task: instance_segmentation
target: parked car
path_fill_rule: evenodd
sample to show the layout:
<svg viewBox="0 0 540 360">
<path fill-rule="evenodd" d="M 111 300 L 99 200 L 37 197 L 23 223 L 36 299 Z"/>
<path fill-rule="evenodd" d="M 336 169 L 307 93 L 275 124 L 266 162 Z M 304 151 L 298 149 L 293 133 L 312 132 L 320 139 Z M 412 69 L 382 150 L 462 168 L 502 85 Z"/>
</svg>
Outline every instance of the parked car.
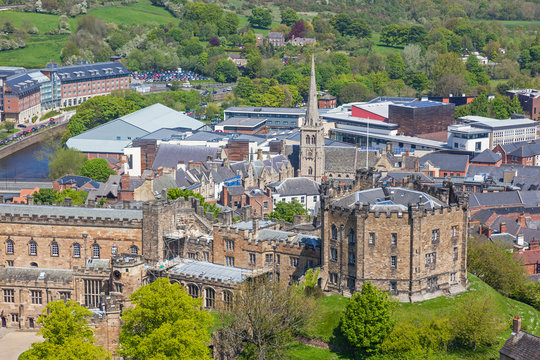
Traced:
<svg viewBox="0 0 540 360">
<path fill-rule="evenodd" d="M 23 124 L 18 124 L 17 127 L 22 128 L 27 128 L 27 126 Z"/>
</svg>

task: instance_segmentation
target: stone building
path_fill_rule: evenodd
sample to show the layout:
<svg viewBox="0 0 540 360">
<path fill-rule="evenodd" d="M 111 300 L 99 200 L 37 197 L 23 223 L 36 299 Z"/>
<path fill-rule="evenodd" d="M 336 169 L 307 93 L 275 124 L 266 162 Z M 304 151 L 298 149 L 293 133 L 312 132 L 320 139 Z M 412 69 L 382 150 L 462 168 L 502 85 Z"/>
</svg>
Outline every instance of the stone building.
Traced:
<svg viewBox="0 0 540 360">
<path fill-rule="evenodd" d="M 299 176 L 311 178 L 315 181 L 320 183 L 324 174 L 325 162 L 324 140 L 323 125 L 322 120 L 319 116 L 316 89 L 314 56 L 312 56 L 310 83 L 308 100 L 306 114 L 300 132 Z"/>
<path fill-rule="evenodd" d="M 444 201 L 424 192 L 404 188 L 384 187 L 365 190 L 355 189 L 346 195 L 332 198 L 330 189 L 322 199 L 322 288 L 327 291 L 333 291 L 347 294 L 360 289 L 364 281 L 369 281 L 381 289 L 388 290 L 401 301 L 419 301 L 446 294 L 452 294 L 464 291 L 467 285 L 466 260 L 467 220 L 467 205 L 453 193 L 451 187 L 442 193 Z"/>
</svg>

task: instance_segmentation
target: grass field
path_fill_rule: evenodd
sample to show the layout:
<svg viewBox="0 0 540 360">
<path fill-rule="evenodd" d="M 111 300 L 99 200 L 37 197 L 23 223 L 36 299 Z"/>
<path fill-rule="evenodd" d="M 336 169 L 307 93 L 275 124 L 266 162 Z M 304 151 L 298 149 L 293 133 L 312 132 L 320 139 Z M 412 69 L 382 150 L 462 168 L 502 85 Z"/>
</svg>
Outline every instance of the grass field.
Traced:
<svg viewBox="0 0 540 360">
<path fill-rule="evenodd" d="M 495 20 L 495 21 L 500 23 L 504 25 L 504 26 L 508 28 L 525 27 L 529 27 L 533 26 L 540 27 L 540 20 L 533 20 L 529 21 L 523 20 Z M 492 22 L 492 20 L 487 20 L 471 19 L 472 21 L 479 22 Z"/>
<path fill-rule="evenodd" d="M 0 51 L 0 65 L 7 66 L 22 66 L 28 68 L 44 67 L 49 61 L 59 62 L 61 49 L 70 35 L 46 35 L 45 33 L 58 28 L 59 16 L 55 15 L 7 11 L 0 13 L 0 23 L 7 18 L 11 20 L 15 26 L 19 28 L 27 22 L 33 23 L 41 33 L 37 35 L 30 35 L 26 41 L 26 47 L 21 49 Z M 152 6 L 149 0 L 139 0 L 139 2 L 119 7 L 101 7 L 90 10 L 88 14 L 102 19 L 107 23 L 114 23 L 118 25 L 146 23 L 163 24 L 179 20 L 163 8 Z M 70 18 L 71 31 L 75 32 L 79 17 Z"/>
<path fill-rule="evenodd" d="M 475 351 L 457 351 L 436 357 L 443 360 L 474 359 L 483 359 L 498 358 L 498 351 L 511 332 L 511 319 L 518 313 L 522 318 L 523 329 L 533 334 L 540 336 L 540 312 L 529 306 L 520 302 L 504 297 L 473 275 L 469 275 L 470 287 L 469 291 L 453 298 L 441 297 L 419 303 L 410 304 L 406 303 L 400 304 L 394 316 L 399 321 L 407 321 L 415 319 L 426 320 L 445 317 L 451 318 L 457 306 L 467 301 L 475 293 L 493 297 L 499 319 L 508 325 L 508 329 L 497 338 L 498 344 L 490 348 L 479 349 Z M 306 330 L 308 336 L 321 339 L 328 343 L 333 336 L 334 331 L 339 325 L 341 314 L 346 306 L 348 299 L 337 295 L 333 295 L 318 300 L 318 307 L 315 312 L 315 317 Z M 346 355 L 340 354 L 327 349 L 320 349 L 297 343 L 289 351 L 289 359 L 348 359 Z"/>
</svg>

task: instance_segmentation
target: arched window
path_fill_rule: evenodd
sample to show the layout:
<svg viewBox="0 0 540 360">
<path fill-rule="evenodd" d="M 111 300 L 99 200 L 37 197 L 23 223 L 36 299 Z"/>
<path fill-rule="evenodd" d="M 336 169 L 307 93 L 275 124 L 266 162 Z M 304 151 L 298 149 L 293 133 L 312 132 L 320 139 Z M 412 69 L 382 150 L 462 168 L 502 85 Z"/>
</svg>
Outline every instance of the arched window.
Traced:
<svg viewBox="0 0 540 360">
<path fill-rule="evenodd" d="M 310 136 L 308 135 L 306 135 L 306 144 L 309 145 L 310 143 Z"/>
<path fill-rule="evenodd" d="M 215 290 L 211 288 L 206 288 L 205 291 L 205 304 L 207 308 L 214 308 L 215 306 Z"/>
<path fill-rule="evenodd" d="M 188 292 L 189 295 L 194 298 L 198 298 L 199 296 L 199 289 L 197 285 L 192 284 L 188 284 L 187 286 Z"/>
<path fill-rule="evenodd" d="M 58 255 L 59 257 L 59 247 L 57 243 L 55 242 L 54 241 L 51 245 L 51 256 L 57 257 Z"/>
<path fill-rule="evenodd" d="M 314 134 L 312 137 L 312 141 L 311 141 L 314 146 L 316 143 L 316 138 Z"/>
<path fill-rule="evenodd" d="M 73 257 L 79 258 L 80 256 L 81 258 L 81 248 L 80 244 L 76 243 L 74 243 L 73 246 Z"/>
<path fill-rule="evenodd" d="M 333 240 L 337 240 L 338 238 L 338 231 L 336 226 L 334 225 L 332 225 L 331 228 L 331 237 Z"/>
<path fill-rule="evenodd" d="M 34 262 L 31 262 L 30 265 L 32 267 L 38 267 L 38 264 Z"/>
<path fill-rule="evenodd" d="M 14 242 L 12 240 L 8 239 L 6 243 L 6 253 L 9 254 L 14 254 Z"/>
<path fill-rule="evenodd" d="M 310 167 L 308 169 L 308 175 L 312 175 L 313 173 L 313 169 L 314 168 Z"/>
<path fill-rule="evenodd" d="M 349 242 L 350 244 L 354 244 L 356 241 L 356 236 L 355 231 L 351 229 L 349 233 Z"/>
<path fill-rule="evenodd" d="M 100 246 L 97 244 L 93 244 L 92 249 L 93 258 L 95 259 L 99 259 L 100 257 Z"/>
<path fill-rule="evenodd" d="M 33 256 L 36 256 L 37 254 L 37 243 L 33 240 L 29 242 L 29 254 Z"/>
<path fill-rule="evenodd" d="M 224 306 L 226 310 L 230 310 L 232 309 L 233 301 L 233 296 L 232 292 L 231 292 L 227 290 L 223 291 L 223 300 Z"/>
<path fill-rule="evenodd" d="M 130 253 L 133 255 L 138 255 L 138 247 L 134 245 L 133 244 L 130 248 Z"/>
</svg>

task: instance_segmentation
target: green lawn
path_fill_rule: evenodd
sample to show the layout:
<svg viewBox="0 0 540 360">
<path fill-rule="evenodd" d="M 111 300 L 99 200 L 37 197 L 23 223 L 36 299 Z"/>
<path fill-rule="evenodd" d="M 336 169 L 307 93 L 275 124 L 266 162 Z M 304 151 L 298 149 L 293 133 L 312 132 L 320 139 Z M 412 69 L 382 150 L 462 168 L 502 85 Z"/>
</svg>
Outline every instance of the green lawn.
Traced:
<svg viewBox="0 0 540 360">
<path fill-rule="evenodd" d="M 7 11 L 0 13 L 0 23 L 7 18 L 13 21 L 14 25 L 19 28 L 28 20 L 39 29 L 40 35 L 31 35 L 25 41 L 26 47 L 21 49 L 0 51 L 0 65 L 7 66 L 21 66 L 29 68 L 36 68 L 43 67 L 50 61 L 60 62 L 60 51 L 70 35 L 46 35 L 45 33 L 58 28 L 59 15 Z M 118 25 L 127 24 L 136 24 L 145 23 L 164 24 L 178 20 L 164 8 L 152 6 L 149 0 L 140 0 L 136 3 L 132 3 L 125 6 L 111 7 L 101 7 L 90 10 L 88 14 L 102 19 L 107 23 L 114 23 Z M 69 19 L 72 33 L 76 30 L 79 16 Z"/>
<path fill-rule="evenodd" d="M 125 6 L 111 6 L 96 8 L 89 11 L 88 14 L 102 19 L 108 23 L 112 22 L 118 25 L 127 24 L 138 24 L 143 23 L 147 24 L 151 23 L 160 24 L 164 24 L 178 20 L 164 8 L 151 5 L 150 0 L 140 0 L 136 3 L 132 3 Z"/>
<path fill-rule="evenodd" d="M 374 44 L 373 49 L 375 53 L 386 56 L 392 53 L 394 53 L 399 52 L 403 50 L 403 48 L 397 48 L 383 45 L 380 41 L 380 33 L 374 32 L 373 33 L 371 38 Z"/>
<path fill-rule="evenodd" d="M 500 23 L 504 25 L 504 26 L 508 28 L 523 27 L 528 27 L 533 26 L 540 27 L 540 20 L 533 20 L 529 21 L 525 20 L 489 20 L 471 19 L 472 21 L 479 22 L 491 22 L 495 21 Z"/>
<path fill-rule="evenodd" d="M 426 320 L 444 317 L 451 318 L 457 306 L 462 303 L 468 301 L 469 297 L 476 293 L 492 297 L 500 320 L 508 324 L 507 330 L 498 336 L 498 344 L 490 348 L 479 349 L 475 351 L 457 351 L 437 357 L 439 359 L 448 360 L 469 359 L 474 360 L 498 358 L 498 351 L 508 337 L 511 331 L 511 320 L 516 313 L 521 316 L 523 329 L 533 334 L 540 336 L 540 312 L 523 303 L 504 297 L 473 275 L 469 275 L 470 287 L 468 292 L 458 295 L 453 298 L 443 297 L 412 304 L 408 303 L 401 303 L 395 314 L 397 321 L 406 321 L 415 319 Z M 333 336 L 334 331 L 339 325 L 340 317 L 347 304 L 348 299 L 337 295 L 332 295 L 318 300 L 314 318 L 306 329 L 308 337 L 318 338 L 328 342 Z M 290 359 L 345 359 L 347 355 L 339 354 L 331 350 L 316 348 L 297 343 L 291 348 L 288 354 Z"/>
</svg>

